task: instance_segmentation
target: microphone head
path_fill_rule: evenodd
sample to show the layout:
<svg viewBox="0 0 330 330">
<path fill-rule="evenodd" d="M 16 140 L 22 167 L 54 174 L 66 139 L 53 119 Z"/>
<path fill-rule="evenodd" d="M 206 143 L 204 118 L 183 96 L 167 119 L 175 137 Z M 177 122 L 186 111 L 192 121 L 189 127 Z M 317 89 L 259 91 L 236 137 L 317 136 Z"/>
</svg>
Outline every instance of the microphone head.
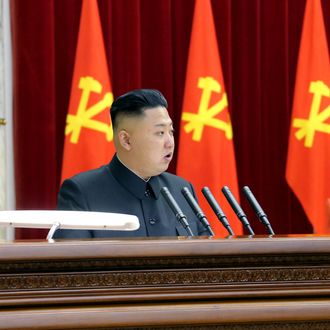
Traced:
<svg viewBox="0 0 330 330">
<path fill-rule="evenodd" d="M 194 197 L 191 192 L 187 187 L 183 187 L 181 190 L 181 192 L 184 196 L 186 200 L 198 218 L 205 217 L 205 215 Z"/>
<path fill-rule="evenodd" d="M 209 188 L 205 186 L 205 187 L 202 188 L 202 192 L 207 201 L 216 215 L 217 217 L 220 221 L 222 225 L 226 228 L 230 235 L 234 235 L 233 231 L 232 230 L 225 214 L 219 205 Z"/>
<path fill-rule="evenodd" d="M 225 215 L 215 198 L 210 189 L 206 186 L 202 188 L 202 192 L 204 196 L 215 213 L 218 217 L 225 217 Z"/>
<path fill-rule="evenodd" d="M 273 235 L 275 234 L 272 228 L 267 216 L 261 207 L 257 200 L 248 186 L 244 186 L 242 189 L 243 192 L 249 203 L 258 217 L 261 222 L 267 229 L 270 234 Z"/>
<path fill-rule="evenodd" d="M 242 189 L 244 195 L 255 212 L 259 218 L 266 216 L 265 212 L 263 210 L 257 200 L 248 186 L 244 186 Z"/>
<path fill-rule="evenodd" d="M 206 186 L 205 185 L 202 189 L 203 194 L 205 192 L 210 192 L 210 189 Z"/>
<path fill-rule="evenodd" d="M 162 187 L 161 190 L 161 192 L 168 204 L 172 210 L 176 215 L 176 217 L 178 213 L 181 213 L 181 211 L 178 205 L 174 199 L 172 195 L 167 187 Z"/>
<path fill-rule="evenodd" d="M 244 212 L 236 199 L 232 193 L 228 186 L 223 186 L 223 188 L 221 189 L 224 195 L 234 211 L 239 218 L 246 217 L 245 213 Z"/>
<path fill-rule="evenodd" d="M 181 190 L 181 191 L 185 198 L 188 203 L 196 216 L 199 220 L 212 236 L 214 236 L 214 233 L 205 215 L 200 207 L 198 203 L 191 192 L 187 187 L 183 187 Z"/>
<path fill-rule="evenodd" d="M 189 195 L 190 191 L 189 190 L 187 187 L 183 187 L 181 190 L 181 193 L 185 196 Z"/>
<path fill-rule="evenodd" d="M 160 190 L 166 201 L 172 210 L 175 215 L 175 216 L 177 219 L 187 231 L 188 235 L 190 236 L 194 236 L 192 231 L 186 218 L 179 206 L 176 202 L 174 198 L 170 192 L 167 187 L 162 187 L 161 190 Z"/>
<path fill-rule="evenodd" d="M 233 195 L 230 190 L 227 186 L 222 187 L 222 191 L 226 198 L 229 203 L 239 219 L 242 223 L 249 231 L 251 235 L 254 235 L 254 233 L 246 216 L 246 215 L 236 199 Z"/>
</svg>

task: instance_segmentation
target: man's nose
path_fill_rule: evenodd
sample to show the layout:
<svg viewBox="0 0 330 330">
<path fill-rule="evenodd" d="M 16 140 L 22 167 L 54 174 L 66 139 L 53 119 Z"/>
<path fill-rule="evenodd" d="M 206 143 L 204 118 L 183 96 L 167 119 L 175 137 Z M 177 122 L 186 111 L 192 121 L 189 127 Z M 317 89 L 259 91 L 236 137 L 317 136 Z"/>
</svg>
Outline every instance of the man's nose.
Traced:
<svg viewBox="0 0 330 330">
<path fill-rule="evenodd" d="M 165 141 L 165 145 L 167 148 L 172 147 L 174 147 L 174 137 L 172 133 L 171 134 L 167 134 L 166 140 Z"/>
</svg>

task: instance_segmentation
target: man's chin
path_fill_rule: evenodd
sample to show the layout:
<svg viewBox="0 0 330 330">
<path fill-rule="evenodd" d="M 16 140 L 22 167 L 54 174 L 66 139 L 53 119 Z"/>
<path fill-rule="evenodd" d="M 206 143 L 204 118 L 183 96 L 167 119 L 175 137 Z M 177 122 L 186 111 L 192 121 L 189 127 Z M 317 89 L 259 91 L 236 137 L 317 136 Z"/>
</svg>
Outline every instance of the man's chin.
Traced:
<svg viewBox="0 0 330 330">
<path fill-rule="evenodd" d="M 161 174 L 167 170 L 169 166 L 169 164 L 164 164 L 159 168 L 158 169 L 153 176 L 156 176 Z"/>
</svg>

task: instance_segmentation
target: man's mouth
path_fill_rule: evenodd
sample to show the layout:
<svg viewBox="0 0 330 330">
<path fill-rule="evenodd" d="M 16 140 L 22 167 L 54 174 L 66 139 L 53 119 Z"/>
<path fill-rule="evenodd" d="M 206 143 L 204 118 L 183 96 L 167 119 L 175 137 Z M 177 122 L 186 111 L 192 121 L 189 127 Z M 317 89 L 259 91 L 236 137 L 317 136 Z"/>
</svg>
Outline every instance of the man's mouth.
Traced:
<svg viewBox="0 0 330 330">
<path fill-rule="evenodd" d="M 167 160 L 170 161 L 172 158 L 173 153 L 172 152 L 167 154 L 163 157 Z"/>
</svg>

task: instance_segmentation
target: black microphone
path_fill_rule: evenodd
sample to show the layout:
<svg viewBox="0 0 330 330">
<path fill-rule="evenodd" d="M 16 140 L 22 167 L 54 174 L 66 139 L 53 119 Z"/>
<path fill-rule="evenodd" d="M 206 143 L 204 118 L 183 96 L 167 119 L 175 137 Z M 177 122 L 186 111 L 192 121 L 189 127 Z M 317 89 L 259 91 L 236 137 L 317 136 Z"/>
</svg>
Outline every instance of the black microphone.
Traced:
<svg viewBox="0 0 330 330">
<path fill-rule="evenodd" d="M 192 232 L 186 217 L 176 202 L 174 198 L 170 192 L 167 187 L 163 187 L 162 189 L 161 187 L 161 192 L 165 199 L 175 215 L 175 216 L 177 219 L 182 225 L 186 230 L 188 234 L 188 236 L 194 236 Z"/>
<path fill-rule="evenodd" d="M 243 192 L 246 198 L 263 225 L 266 227 L 270 235 L 275 235 L 267 216 L 261 207 L 257 200 L 248 186 L 244 186 L 242 189 Z"/>
<path fill-rule="evenodd" d="M 197 217 L 201 222 L 206 229 L 207 229 L 210 234 L 210 235 L 214 236 L 214 233 L 205 215 L 195 199 L 188 188 L 187 187 L 183 187 L 181 190 L 181 192 L 194 212 Z"/>
<path fill-rule="evenodd" d="M 248 230 L 251 235 L 254 235 L 254 233 L 246 216 L 244 212 L 235 198 L 228 187 L 226 186 L 225 185 L 222 189 L 222 191 L 226 198 L 229 203 L 239 219 L 247 230 Z"/>
<path fill-rule="evenodd" d="M 222 224 L 226 229 L 229 233 L 230 235 L 234 235 L 234 233 L 230 226 L 230 225 L 225 214 L 217 202 L 215 198 L 208 187 L 204 187 L 202 190 L 202 192 L 209 204 L 218 218 Z"/>
</svg>

